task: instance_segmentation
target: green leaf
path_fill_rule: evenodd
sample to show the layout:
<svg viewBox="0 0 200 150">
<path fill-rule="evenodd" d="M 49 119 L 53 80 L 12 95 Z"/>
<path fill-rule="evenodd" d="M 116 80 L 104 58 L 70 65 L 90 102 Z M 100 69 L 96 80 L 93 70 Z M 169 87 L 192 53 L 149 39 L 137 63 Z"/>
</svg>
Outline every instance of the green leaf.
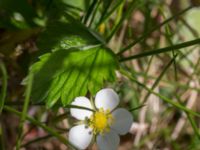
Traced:
<svg viewBox="0 0 200 150">
<path fill-rule="evenodd" d="M 111 50 L 108 49 L 101 46 L 96 47 L 92 47 L 85 50 L 81 50 L 77 48 L 73 48 L 65 50 L 62 49 L 45 54 L 40 57 L 40 61 L 36 62 L 31 68 L 30 70 L 34 75 L 34 79 L 32 92 L 31 96 L 33 101 L 37 103 L 40 102 L 45 102 L 49 108 L 58 102 L 60 98 L 64 106 L 70 103 L 74 98 L 78 96 L 82 96 L 86 95 L 88 91 L 92 94 L 95 94 L 103 85 L 104 81 L 114 81 L 115 77 L 115 69 L 117 69 L 118 63 L 114 54 Z"/>
<path fill-rule="evenodd" d="M 49 52 L 49 50 L 56 49 L 67 49 L 73 47 L 82 47 L 90 45 L 94 45 L 102 43 L 104 43 L 104 41 L 95 33 L 91 31 L 82 24 L 79 21 L 75 20 L 68 15 L 67 18 L 67 20 L 63 20 L 50 22 L 47 26 L 44 32 L 42 33 L 37 42 L 37 46 L 42 50 L 42 53 Z"/>
</svg>

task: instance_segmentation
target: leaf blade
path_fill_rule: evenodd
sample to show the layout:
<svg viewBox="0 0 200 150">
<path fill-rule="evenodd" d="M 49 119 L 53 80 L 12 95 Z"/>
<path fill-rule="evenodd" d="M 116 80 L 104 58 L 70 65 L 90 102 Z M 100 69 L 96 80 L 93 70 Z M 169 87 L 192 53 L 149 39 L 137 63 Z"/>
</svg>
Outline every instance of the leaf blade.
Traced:
<svg viewBox="0 0 200 150">
<path fill-rule="evenodd" d="M 78 96 L 82 96 L 86 95 L 87 91 L 94 94 L 103 86 L 104 81 L 113 81 L 115 78 L 115 71 L 118 67 L 118 63 L 114 53 L 110 50 L 101 46 L 96 46 L 98 47 L 93 47 L 86 50 L 69 49 L 65 50 L 58 50 L 51 53 L 46 54 L 40 57 L 40 61 L 36 62 L 31 68 L 31 71 L 34 75 L 34 80 L 32 96 L 33 101 L 37 103 L 40 102 L 46 102 L 47 107 L 51 107 L 55 105 L 61 98 L 62 105 L 65 106 L 70 103 L 74 98 Z"/>
</svg>

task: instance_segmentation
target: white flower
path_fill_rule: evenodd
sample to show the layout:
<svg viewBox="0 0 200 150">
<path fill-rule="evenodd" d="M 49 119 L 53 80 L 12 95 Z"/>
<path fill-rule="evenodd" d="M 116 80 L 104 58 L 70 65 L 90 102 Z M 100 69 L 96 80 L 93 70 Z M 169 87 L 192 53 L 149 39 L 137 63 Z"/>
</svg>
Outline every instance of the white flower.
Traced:
<svg viewBox="0 0 200 150">
<path fill-rule="evenodd" d="M 132 115 L 126 109 L 120 108 L 115 109 L 119 103 L 119 98 L 117 94 L 111 89 L 103 89 L 99 91 L 96 95 L 94 102 L 94 107 L 88 98 L 84 97 L 77 97 L 71 104 L 74 105 L 89 108 L 95 111 L 84 110 L 86 109 L 71 108 L 70 111 L 72 116 L 79 120 L 83 123 L 73 127 L 69 130 L 69 140 L 73 145 L 79 149 L 86 149 L 94 138 L 95 139 L 100 150 L 116 150 L 120 142 L 119 135 L 125 135 L 129 130 L 133 121 Z"/>
</svg>

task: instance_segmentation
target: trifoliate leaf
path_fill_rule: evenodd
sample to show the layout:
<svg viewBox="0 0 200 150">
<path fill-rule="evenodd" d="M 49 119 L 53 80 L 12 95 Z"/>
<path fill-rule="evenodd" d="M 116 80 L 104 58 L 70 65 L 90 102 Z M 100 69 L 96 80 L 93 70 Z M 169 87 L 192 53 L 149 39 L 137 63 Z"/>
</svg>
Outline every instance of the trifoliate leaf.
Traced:
<svg viewBox="0 0 200 150">
<path fill-rule="evenodd" d="M 30 70 L 34 75 L 34 79 L 31 98 L 35 102 L 45 102 L 49 108 L 51 107 L 61 99 L 62 103 L 64 106 L 70 103 L 75 97 L 80 96 L 84 96 L 88 91 L 92 94 L 95 94 L 103 85 L 104 81 L 113 81 L 115 78 L 115 71 L 117 68 L 118 64 L 115 56 L 111 50 L 98 46 L 99 47 L 95 47 L 85 50 L 80 50 L 76 48 L 73 48 L 65 50 L 61 50 L 53 51 L 52 53 L 48 53 L 41 56 L 39 61 L 32 66 Z"/>
</svg>

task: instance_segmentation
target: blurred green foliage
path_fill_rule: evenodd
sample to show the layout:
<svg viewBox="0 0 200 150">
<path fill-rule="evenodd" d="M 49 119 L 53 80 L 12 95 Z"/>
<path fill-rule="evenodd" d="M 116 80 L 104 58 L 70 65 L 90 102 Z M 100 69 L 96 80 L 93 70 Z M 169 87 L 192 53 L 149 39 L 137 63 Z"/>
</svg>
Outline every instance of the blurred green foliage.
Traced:
<svg viewBox="0 0 200 150">
<path fill-rule="evenodd" d="M 67 145 L 67 140 L 58 134 L 54 129 L 25 115 L 28 108 L 28 104 L 24 105 L 24 101 L 20 101 L 27 85 L 28 73 L 33 73 L 33 82 L 32 91 L 30 97 L 31 105 L 45 105 L 48 109 L 41 107 L 36 115 L 37 119 L 46 114 L 58 121 L 65 119 L 67 115 L 57 116 L 57 108 L 62 107 L 67 108 L 71 102 L 75 97 L 87 95 L 92 97 L 100 89 L 107 86 L 112 86 L 119 94 L 122 100 L 120 105 L 129 109 L 136 108 L 145 102 L 145 106 L 138 110 L 133 110 L 134 119 L 136 123 L 145 123 L 150 126 L 144 133 L 145 137 L 142 137 L 134 147 L 140 149 L 149 147 L 148 143 L 154 143 L 153 149 L 162 148 L 163 145 L 172 149 L 184 149 L 199 150 L 199 135 L 198 124 L 199 118 L 193 116 L 199 116 L 198 103 L 189 109 L 187 105 L 190 93 L 199 92 L 199 86 L 194 86 L 193 83 L 199 82 L 199 76 L 200 72 L 199 65 L 200 61 L 198 49 L 200 40 L 199 36 L 200 32 L 199 5 L 199 0 L 174 1 L 142 0 L 133 1 L 135 0 L 0 0 L 0 56 L 2 67 L 5 63 L 5 71 L 2 70 L 0 85 L 2 87 L 0 109 L 9 111 L 23 117 L 20 125 L 27 124 L 23 122 L 24 117 L 34 124 L 48 132 Z M 186 119 L 185 128 L 179 134 L 177 141 L 172 139 L 173 130 L 182 118 Z M 7 105 L 14 103 L 22 104 L 26 109 L 21 113 Z M 149 100 L 151 95 L 155 95 L 158 99 Z M 54 122 L 47 119 L 47 122 L 54 126 Z M 22 79 L 25 86 L 20 86 Z M 8 78 L 5 74 L 6 70 L 8 73 Z M 29 103 L 29 96 L 26 101 Z M 59 130 L 62 134 L 64 130 Z"/>
</svg>

